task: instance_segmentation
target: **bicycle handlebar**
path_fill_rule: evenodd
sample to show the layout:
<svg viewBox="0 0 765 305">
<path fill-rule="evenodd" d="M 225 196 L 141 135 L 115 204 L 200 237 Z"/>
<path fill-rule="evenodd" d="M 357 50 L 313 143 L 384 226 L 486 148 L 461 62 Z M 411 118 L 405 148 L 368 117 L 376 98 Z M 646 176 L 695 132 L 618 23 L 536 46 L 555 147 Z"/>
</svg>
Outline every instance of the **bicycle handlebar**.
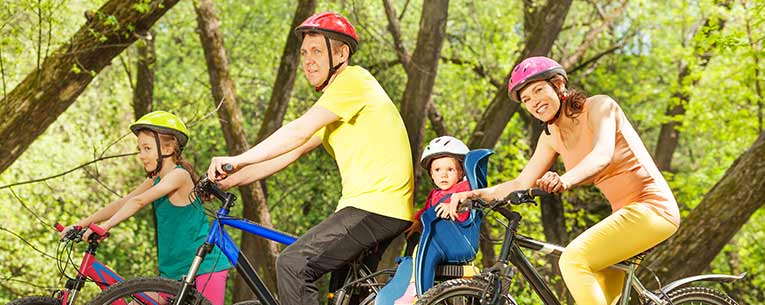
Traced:
<svg viewBox="0 0 765 305">
<path fill-rule="evenodd" d="M 94 233 L 90 235 L 89 241 L 99 241 L 104 239 L 110 236 L 110 233 L 99 226 L 93 223 L 86 227 Z M 82 239 L 82 235 L 86 232 L 86 229 L 80 226 L 73 226 L 72 229 L 67 232 L 65 236 L 60 239 L 63 241 L 70 240 L 74 241 L 78 241 Z M 59 223 L 55 223 L 54 228 L 59 232 L 63 232 L 66 228 Z"/>
<path fill-rule="evenodd" d="M 458 212 L 465 212 L 471 209 L 477 208 L 482 209 L 488 208 L 491 209 L 507 205 L 509 203 L 515 205 L 519 205 L 525 203 L 530 203 L 536 205 L 534 198 L 541 196 L 551 195 L 551 194 L 540 189 L 535 188 L 514 191 L 507 195 L 505 198 L 497 200 L 497 199 L 487 202 L 481 199 L 468 199 L 460 204 L 458 207 Z"/>
</svg>

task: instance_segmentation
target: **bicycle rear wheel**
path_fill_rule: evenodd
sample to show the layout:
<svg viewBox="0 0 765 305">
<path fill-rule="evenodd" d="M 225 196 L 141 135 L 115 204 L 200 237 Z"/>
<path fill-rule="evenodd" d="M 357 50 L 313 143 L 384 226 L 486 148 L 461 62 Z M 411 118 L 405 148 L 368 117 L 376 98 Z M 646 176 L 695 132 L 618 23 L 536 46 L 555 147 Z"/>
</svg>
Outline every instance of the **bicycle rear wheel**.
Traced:
<svg viewBox="0 0 765 305">
<path fill-rule="evenodd" d="M 113 285 L 90 301 L 88 305 L 122 305 L 126 304 L 145 305 L 163 305 L 172 304 L 176 295 L 180 290 L 182 286 L 181 282 L 157 277 L 150 277 L 148 278 L 137 278 Z M 205 298 L 193 287 L 188 292 L 183 305 L 211 305 L 210 301 Z"/>
<path fill-rule="evenodd" d="M 668 292 L 668 296 L 671 300 L 673 304 L 678 305 L 737 305 L 738 303 L 723 292 L 715 289 L 704 287 L 696 287 L 690 286 Z"/>
<path fill-rule="evenodd" d="M 463 278 L 446 281 L 426 291 L 421 298 L 417 300 L 416 305 L 464 305 L 481 304 L 481 299 L 483 294 L 494 289 L 487 289 L 489 284 L 486 280 L 482 278 L 464 279 Z M 517 304 L 507 295 L 501 295 L 498 304 L 513 305 Z M 489 299 L 493 298 L 490 295 Z"/>
<path fill-rule="evenodd" d="M 6 305 L 60 305 L 62 302 L 57 299 L 49 296 L 27 296 L 29 297 L 24 297 L 11 301 Z"/>
</svg>

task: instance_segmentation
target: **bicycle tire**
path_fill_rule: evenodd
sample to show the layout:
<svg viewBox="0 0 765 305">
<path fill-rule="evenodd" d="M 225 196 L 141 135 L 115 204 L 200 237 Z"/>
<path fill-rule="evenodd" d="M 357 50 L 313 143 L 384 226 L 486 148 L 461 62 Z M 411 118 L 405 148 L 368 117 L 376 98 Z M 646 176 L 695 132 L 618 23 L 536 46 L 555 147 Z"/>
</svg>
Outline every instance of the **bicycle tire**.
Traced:
<svg viewBox="0 0 765 305">
<path fill-rule="evenodd" d="M 234 305 L 261 305 L 261 303 L 257 300 L 245 300 L 247 301 L 243 301 L 232 304 Z"/>
<path fill-rule="evenodd" d="M 27 297 L 23 297 L 12 301 L 6 304 L 8 305 L 60 305 L 61 301 L 55 298 L 48 296 L 29 296 Z"/>
<path fill-rule="evenodd" d="M 485 279 L 481 278 L 465 279 L 464 277 L 443 282 L 438 285 L 433 287 L 428 290 L 416 301 L 415 305 L 427 305 L 448 304 L 452 305 L 475 304 L 481 304 L 481 300 L 482 296 L 487 289 L 488 283 Z M 505 294 L 499 304 L 514 305 L 515 303 L 511 297 Z"/>
<path fill-rule="evenodd" d="M 737 302 L 726 294 L 718 290 L 705 287 L 697 287 L 692 286 L 688 287 L 685 287 L 668 292 L 667 294 L 673 304 L 678 305 L 684 304 L 689 305 L 703 304 L 712 305 L 737 305 Z"/>
<path fill-rule="evenodd" d="M 181 289 L 181 282 L 159 277 L 145 277 L 132 279 L 121 283 L 114 284 L 87 303 L 89 305 L 110 305 L 114 303 L 119 304 L 119 300 L 128 300 L 124 303 L 130 304 L 133 300 L 138 304 L 149 305 L 132 296 L 139 293 L 146 292 L 152 292 L 168 294 L 170 298 L 174 297 Z M 193 287 L 189 291 L 184 305 L 211 305 L 211 302 L 204 297 Z M 168 305 L 171 301 L 168 299 Z M 166 303 L 160 303 L 162 305 Z"/>
</svg>

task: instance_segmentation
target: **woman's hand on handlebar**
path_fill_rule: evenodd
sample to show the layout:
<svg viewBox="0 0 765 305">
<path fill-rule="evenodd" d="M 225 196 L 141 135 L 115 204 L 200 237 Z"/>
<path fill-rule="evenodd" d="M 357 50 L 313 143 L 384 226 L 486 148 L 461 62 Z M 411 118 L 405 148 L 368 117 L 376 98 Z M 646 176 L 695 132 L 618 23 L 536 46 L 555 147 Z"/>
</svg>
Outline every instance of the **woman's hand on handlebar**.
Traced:
<svg viewBox="0 0 765 305">
<path fill-rule="evenodd" d="M 561 193 L 571 188 L 571 185 L 567 182 L 559 175 L 555 172 L 549 171 L 536 181 L 538 188 L 543 191 L 550 193 Z"/>
</svg>

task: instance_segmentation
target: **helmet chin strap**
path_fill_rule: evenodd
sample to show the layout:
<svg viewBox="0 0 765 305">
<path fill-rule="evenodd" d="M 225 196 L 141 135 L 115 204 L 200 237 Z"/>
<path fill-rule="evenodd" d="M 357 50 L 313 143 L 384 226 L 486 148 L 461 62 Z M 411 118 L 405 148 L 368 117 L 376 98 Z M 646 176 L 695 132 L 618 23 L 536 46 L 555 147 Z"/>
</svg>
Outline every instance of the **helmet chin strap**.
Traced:
<svg viewBox="0 0 765 305">
<path fill-rule="evenodd" d="M 151 131 L 154 136 L 158 154 L 157 163 L 155 169 L 151 171 L 147 171 L 147 177 L 150 178 L 156 177 L 161 169 L 162 169 L 163 159 L 167 157 L 171 157 L 173 154 L 166 155 L 162 155 L 161 148 L 161 144 L 159 138 L 159 136 L 157 132 L 151 129 L 147 130 Z"/>
<path fill-rule="evenodd" d="M 560 103 L 557 111 L 553 118 L 550 120 L 545 122 L 540 120 L 540 124 L 544 126 L 544 131 L 546 135 L 550 135 L 550 134 L 548 126 L 554 123 L 560 116 L 564 101 L 565 101 L 565 95 L 561 93 L 557 86 L 555 86 L 548 78 L 547 81 L 549 85 L 553 88 L 559 98 Z"/>
<path fill-rule="evenodd" d="M 323 90 L 328 84 L 330 80 L 334 74 L 345 62 L 342 62 L 337 65 L 333 65 L 332 50 L 332 49 L 329 38 L 325 35 L 324 37 L 328 52 L 329 60 L 329 64 L 330 68 L 328 72 L 327 78 L 325 80 L 320 86 L 316 87 L 316 91 L 318 92 Z"/>
</svg>

